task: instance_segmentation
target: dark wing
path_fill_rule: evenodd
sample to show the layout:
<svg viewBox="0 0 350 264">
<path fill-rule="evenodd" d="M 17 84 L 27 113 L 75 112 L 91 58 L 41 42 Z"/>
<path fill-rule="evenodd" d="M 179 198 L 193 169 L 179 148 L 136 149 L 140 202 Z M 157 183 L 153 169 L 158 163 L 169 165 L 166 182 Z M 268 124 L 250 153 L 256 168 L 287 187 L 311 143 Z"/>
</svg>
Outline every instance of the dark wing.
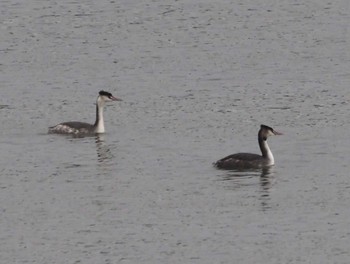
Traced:
<svg viewBox="0 0 350 264">
<path fill-rule="evenodd" d="M 228 156 L 224 158 L 219 160 L 219 161 L 236 160 L 253 161 L 257 160 L 262 159 L 262 156 L 257 154 L 247 153 L 237 153 Z"/>
<path fill-rule="evenodd" d="M 75 129 L 80 129 L 84 128 L 86 129 L 90 129 L 94 126 L 88 123 L 82 122 L 71 121 L 73 122 L 67 122 L 61 123 L 61 125 L 65 125 Z"/>
<path fill-rule="evenodd" d="M 225 169 L 234 169 L 238 168 L 251 167 L 255 165 L 259 165 L 259 164 L 261 160 L 262 162 L 263 158 L 261 155 L 248 153 L 236 153 L 238 154 L 233 154 L 226 157 L 217 161 L 214 165 L 218 168 Z M 257 162 L 258 160 L 257 164 L 253 164 Z"/>
<path fill-rule="evenodd" d="M 87 134 L 92 132 L 93 130 L 94 132 L 94 126 L 90 124 L 82 122 L 64 122 L 52 127 L 49 127 L 49 133 L 68 134 Z"/>
</svg>

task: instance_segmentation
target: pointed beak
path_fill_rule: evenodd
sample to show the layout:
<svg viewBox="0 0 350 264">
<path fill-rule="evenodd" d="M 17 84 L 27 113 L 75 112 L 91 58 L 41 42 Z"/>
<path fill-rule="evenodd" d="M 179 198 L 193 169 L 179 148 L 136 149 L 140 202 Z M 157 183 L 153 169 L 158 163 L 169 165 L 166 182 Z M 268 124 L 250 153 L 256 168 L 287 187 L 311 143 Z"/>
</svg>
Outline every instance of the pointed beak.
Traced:
<svg viewBox="0 0 350 264">
<path fill-rule="evenodd" d="M 274 135 L 283 135 L 283 133 L 273 130 Z"/>
<path fill-rule="evenodd" d="M 122 99 L 112 96 L 109 98 L 113 101 L 122 101 Z"/>
</svg>

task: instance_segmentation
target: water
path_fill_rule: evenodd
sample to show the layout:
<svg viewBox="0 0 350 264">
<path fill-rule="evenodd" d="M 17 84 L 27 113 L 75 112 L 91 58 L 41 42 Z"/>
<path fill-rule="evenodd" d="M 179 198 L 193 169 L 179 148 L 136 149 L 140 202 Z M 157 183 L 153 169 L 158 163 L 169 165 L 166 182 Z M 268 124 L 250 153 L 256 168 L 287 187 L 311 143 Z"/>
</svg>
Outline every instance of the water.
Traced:
<svg viewBox="0 0 350 264">
<path fill-rule="evenodd" d="M 2 1 L 0 5 L 1 19 L 0 70 L 2 95 L 0 101 L 1 134 L 0 183 L 0 256 L 2 263 L 349 263 L 349 223 L 350 184 L 348 172 L 350 95 L 349 88 L 349 1 L 249 1 L 233 2 L 223 1 L 59 1 Z M 244 151 L 258 153 L 257 134 L 261 122 L 286 135 L 271 138 L 269 142 L 277 165 L 266 171 L 232 172 L 215 170 L 210 163 L 229 154 Z M 65 121 L 94 122 L 94 102 L 100 89 L 108 90 L 125 101 L 109 104 L 105 113 L 107 134 L 99 137 L 75 138 L 47 134 L 47 127 Z"/>
</svg>

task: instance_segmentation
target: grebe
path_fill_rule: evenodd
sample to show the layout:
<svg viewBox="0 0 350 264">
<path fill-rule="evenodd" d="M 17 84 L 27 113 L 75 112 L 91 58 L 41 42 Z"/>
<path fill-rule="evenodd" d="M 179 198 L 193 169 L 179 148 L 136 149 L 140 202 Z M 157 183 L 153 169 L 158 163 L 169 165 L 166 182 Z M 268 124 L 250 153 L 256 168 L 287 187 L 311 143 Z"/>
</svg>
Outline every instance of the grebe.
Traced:
<svg viewBox="0 0 350 264">
<path fill-rule="evenodd" d="M 96 101 L 96 120 L 94 124 L 90 124 L 82 122 L 65 122 L 49 128 L 49 133 L 67 134 L 82 135 L 100 133 L 104 133 L 105 131 L 103 113 L 104 106 L 105 102 L 116 101 L 121 101 L 121 99 L 114 97 L 111 93 L 104 91 L 100 91 Z"/>
<path fill-rule="evenodd" d="M 274 130 L 270 127 L 262 124 L 258 133 L 258 139 L 259 145 L 262 155 L 255 154 L 249 153 L 239 153 L 233 154 L 221 159 L 214 163 L 214 166 L 220 169 L 240 169 L 257 168 L 261 168 L 269 166 L 274 165 L 274 158 L 272 153 L 267 143 L 267 137 L 274 135 L 283 135 L 283 134 Z"/>
</svg>

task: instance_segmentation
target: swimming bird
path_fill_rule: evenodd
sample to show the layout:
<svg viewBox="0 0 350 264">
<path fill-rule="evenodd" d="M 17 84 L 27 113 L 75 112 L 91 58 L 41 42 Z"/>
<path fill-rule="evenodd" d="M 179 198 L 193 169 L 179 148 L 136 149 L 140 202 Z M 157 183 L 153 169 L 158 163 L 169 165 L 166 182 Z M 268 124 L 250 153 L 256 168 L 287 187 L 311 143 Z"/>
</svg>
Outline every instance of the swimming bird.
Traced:
<svg viewBox="0 0 350 264">
<path fill-rule="evenodd" d="M 121 99 L 113 96 L 111 93 L 101 90 L 97 98 L 96 103 L 96 120 L 94 124 L 87 123 L 74 121 L 61 123 L 51 127 L 49 127 L 49 133 L 65 134 L 82 135 L 102 133 L 106 132 L 105 131 L 104 121 L 103 114 L 104 106 L 106 102 L 117 101 L 121 101 Z"/>
<path fill-rule="evenodd" d="M 258 139 L 259 145 L 262 155 L 255 154 L 249 153 L 239 153 L 233 154 L 221 159 L 214 163 L 214 166 L 220 169 L 226 169 L 231 170 L 238 169 L 261 168 L 270 166 L 274 165 L 274 157 L 267 143 L 267 137 L 274 135 L 284 135 L 281 133 L 276 131 L 272 128 L 265 125 L 261 125 L 258 134 Z"/>
</svg>

